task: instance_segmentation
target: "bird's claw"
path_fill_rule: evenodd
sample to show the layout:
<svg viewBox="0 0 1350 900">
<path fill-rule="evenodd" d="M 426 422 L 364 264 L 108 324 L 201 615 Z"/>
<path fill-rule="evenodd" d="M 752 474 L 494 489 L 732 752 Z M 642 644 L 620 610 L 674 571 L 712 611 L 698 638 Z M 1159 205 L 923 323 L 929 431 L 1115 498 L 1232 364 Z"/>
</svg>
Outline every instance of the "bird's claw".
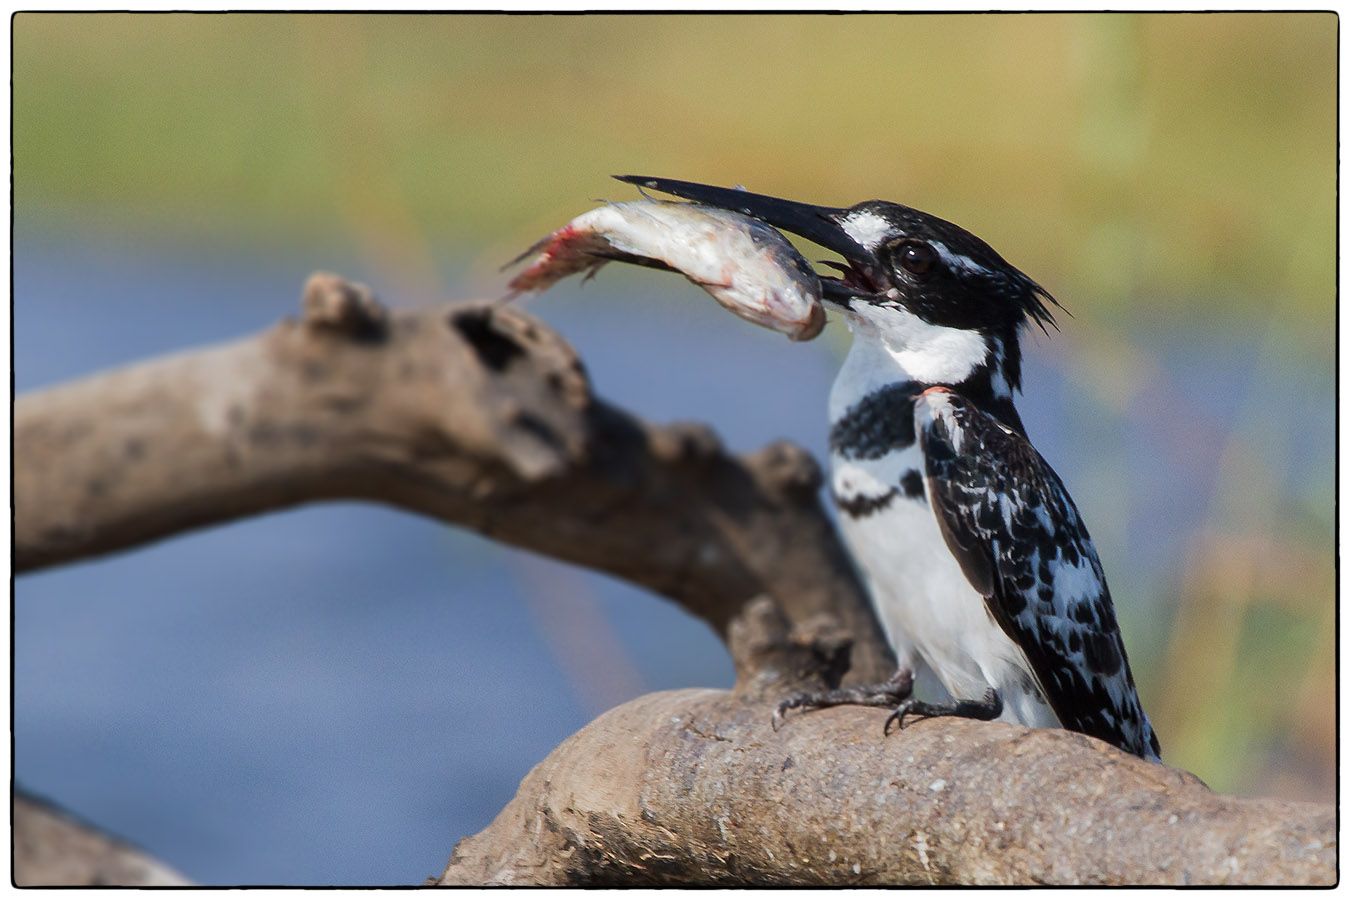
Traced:
<svg viewBox="0 0 1350 900">
<path fill-rule="evenodd" d="M 917 699 L 909 698 L 900 703 L 887 718 L 884 727 L 884 734 L 889 735 L 893 724 L 899 729 L 905 728 L 905 717 L 912 715 L 922 718 L 932 718 L 948 716 L 984 721 L 990 721 L 998 718 L 1003 709 L 1002 697 L 996 689 L 990 687 L 980 701 L 961 700 L 951 704 L 931 704 Z"/>
<path fill-rule="evenodd" d="M 913 685 L 913 674 L 911 669 L 905 667 L 898 670 L 889 681 L 880 684 L 856 685 L 815 692 L 794 693 L 778 704 L 771 717 L 771 725 L 774 731 L 778 731 L 788 711 L 794 709 L 811 710 L 843 705 L 892 708 L 910 693 Z"/>
<path fill-rule="evenodd" d="M 778 731 L 785 718 L 785 714 L 788 710 L 810 705 L 810 697 L 806 694 L 796 694 L 780 702 L 774 710 L 771 717 L 771 727 L 774 732 Z"/>
<path fill-rule="evenodd" d="M 894 709 L 886 719 L 883 728 L 883 736 L 890 736 L 893 724 L 897 730 L 904 730 L 906 716 L 915 713 L 913 700 L 907 699 Z"/>
</svg>

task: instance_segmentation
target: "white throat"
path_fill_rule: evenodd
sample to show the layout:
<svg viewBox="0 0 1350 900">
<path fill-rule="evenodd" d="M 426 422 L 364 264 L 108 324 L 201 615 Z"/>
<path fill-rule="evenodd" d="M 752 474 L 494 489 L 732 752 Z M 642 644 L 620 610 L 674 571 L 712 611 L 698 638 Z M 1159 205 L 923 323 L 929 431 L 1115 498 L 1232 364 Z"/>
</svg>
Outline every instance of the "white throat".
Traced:
<svg viewBox="0 0 1350 900">
<path fill-rule="evenodd" d="M 923 384 L 960 384 L 989 360 L 990 347 L 985 338 L 977 333 L 928 323 L 903 308 L 871 308 L 866 314 L 848 313 L 844 317 L 853 336 L 852 345 L 831 390 L 829 412 L 831 421 L 837 420 L 856 402 L 877 389 L 896 382 L 911 381 Z"/>
</svg>

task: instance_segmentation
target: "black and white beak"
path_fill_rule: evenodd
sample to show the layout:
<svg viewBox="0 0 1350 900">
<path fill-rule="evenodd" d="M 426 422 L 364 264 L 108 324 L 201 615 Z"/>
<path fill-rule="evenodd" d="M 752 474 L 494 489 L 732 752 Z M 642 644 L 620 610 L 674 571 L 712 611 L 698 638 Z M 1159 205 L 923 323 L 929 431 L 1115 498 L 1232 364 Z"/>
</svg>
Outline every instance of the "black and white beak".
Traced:
<svg viewBox="0 0 1350 900">
<path fill-rule="evenodd" d="M 740 213 L 760 220 L 778 229 L 798 235 L 842 256 L 845 264 L 829 262 L 824 263 L 840 270 L 842 277 L 822 276 L 823 300 L 847 308 L 851 299 L 858 297 L 873 297 L 886 291 L 891 285 L 875 253 L 852 238 L 841 225 L 850 210 L 796 202 L 735 188 L 726 188 L 670 179 L 631 175 L 613 176 L 623 182 L 669 194 L 708 206 Z"/>
</svg>

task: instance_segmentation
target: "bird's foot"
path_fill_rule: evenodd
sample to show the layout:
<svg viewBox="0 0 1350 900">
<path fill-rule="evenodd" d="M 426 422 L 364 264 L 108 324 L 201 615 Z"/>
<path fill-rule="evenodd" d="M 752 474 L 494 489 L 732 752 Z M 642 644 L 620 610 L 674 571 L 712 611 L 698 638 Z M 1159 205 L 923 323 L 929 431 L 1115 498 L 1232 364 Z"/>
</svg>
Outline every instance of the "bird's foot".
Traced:
<svg viewBox="0 0 1350 900">
<path fill-rule="evenodd" d="M 913 687 L 914 677 L 913 671 L 906 667 L 898 670 L 889 681 L 878 684 L 848 686 L 825 691 L 800 693 L 789 697 L 779 704 L 772 715 L 772 728 L 777 731 L 787 711 L 793 709 L 811 710 L 842 705 L 852 705 L 893 708 L 902 703 L 909 697 Z"/>
<path fill-rule="evenodd" d="M 905 719 L 911 716 L 922 718 L 945 717 L 951 716 L 986 721 L 997 719 L 1002 714 L 1003 702 L 1000 694 L 995 688 L 990 688 L 981 700 L 963 700 L 948 704 L 932 704 L 911 698 L 905 699 L 895 708 L 884 724 L 884 733 L 889 735 L 893 724 L 902 730 L 905 726 Z"/>
</svg>

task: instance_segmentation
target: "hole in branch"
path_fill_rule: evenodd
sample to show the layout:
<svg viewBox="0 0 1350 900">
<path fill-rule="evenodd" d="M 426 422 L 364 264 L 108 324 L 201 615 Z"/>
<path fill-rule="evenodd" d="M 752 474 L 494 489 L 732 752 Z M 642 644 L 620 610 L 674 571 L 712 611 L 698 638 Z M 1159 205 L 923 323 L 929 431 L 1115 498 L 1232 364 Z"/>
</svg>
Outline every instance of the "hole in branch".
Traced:
<svg viewBox="0 0 1350 900">
<path fill-rule="evenodd" d="M 494 328 L 491 310 L 469 310 L 452 314 L 451 324 L 473 348 L 484 365 L 496 372 L 504 371 L 515 358 L 526 354 L 526 350 L 514 340 Z"/>
</svg>

